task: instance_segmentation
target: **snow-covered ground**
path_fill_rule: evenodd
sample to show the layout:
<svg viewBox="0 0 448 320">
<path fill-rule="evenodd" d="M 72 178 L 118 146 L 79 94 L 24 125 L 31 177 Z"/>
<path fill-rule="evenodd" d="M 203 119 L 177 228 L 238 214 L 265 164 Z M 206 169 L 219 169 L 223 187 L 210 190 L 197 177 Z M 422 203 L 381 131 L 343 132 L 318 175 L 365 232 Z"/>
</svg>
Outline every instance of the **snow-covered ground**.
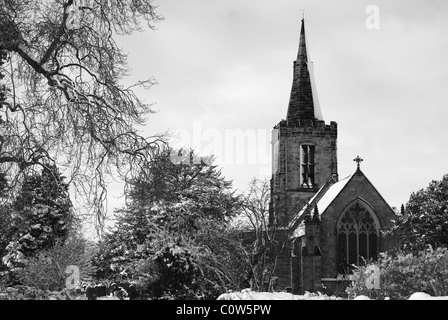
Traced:
<svg viewBox="0 0 448 320">
<path fill-rule="evenodd" d="M 290 293 L 284 292 L 254 292 L 249 289 L 245 289 L 240 292 L 233 292 L 225 293 L 220 295 L 217 300 L 347 300 L 345 299 L 326 295 L 318 293 L 309 293 L 307 292 L 303 295 L 294 295 Z M 412 295 L 408 300 L 448 300 L 448 296 L 433 297 L 425 293 L 421 292 L 417 292 Z M 358 296 L 353 300 L 371 300 L 368 296 Z"/>
<path fill-rule="evenodd" d="M 307 292 L 303 295 L 295 295 L 291 293 L 283 292 L 256 292 L 249 289 L 245 289 L 240 292 L 233 292 L 225 293 L 220 295 L 217 300 L 342 300 L 344 299 L 332 296 L 328 296 L 323 294 L 317 293 L 316 294 Z"/>
</svg>

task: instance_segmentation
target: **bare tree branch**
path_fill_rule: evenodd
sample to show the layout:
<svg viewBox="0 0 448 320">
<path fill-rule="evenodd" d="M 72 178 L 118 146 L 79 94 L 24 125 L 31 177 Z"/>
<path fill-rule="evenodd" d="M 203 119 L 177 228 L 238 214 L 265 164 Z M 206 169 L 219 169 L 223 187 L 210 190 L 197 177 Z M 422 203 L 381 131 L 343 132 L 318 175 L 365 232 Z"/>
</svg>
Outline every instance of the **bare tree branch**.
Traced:
<svg viewBox="0 0 448 320">
<path fill-rule="evenodd" d="M 246 246 L 248 261 L 251 268 L 252 276 L 252 289 L 260 291 L 271 291 L 274 285 L 275 279 L 274 273 L 277 266 L 278 254 L 282 249 L 283 243 L 277 239 L 277 226 L 275 223 L 270 226 L 269 221 L 270 182 L 266 179 L 262 180 L 255 178 L 249 184 L 249 186 L 243 196 L 242 221 L 246 221 L 249 225 L 244 228 L 250 241 L 250 245 Z"/>
<path fill-rule="evenodd" d="M 136 87 L 149 88 L 155 83 L 154 79 L 144 80 L 126 88 L 119 83 L 128 73 L 126 53 L 116 45 L 114 36 L 143 30 L 142 21 L 153 30 L 156 23 L 162 19 L 156 12 L 152 1 L 136 0 L 47 0 L 43 1 L 15 0 L 0 0 L 0 51 L 6 52 L 10 70 L 6 70 L 6 64 L 0 64 L 0 73 L 5 76 L 2 82 L 6 88 L 4 101 L 0 101 L 0 170 L 8 173 L 10 180 L 20 183 L 21 178 L 36 165 L 45 165 L 49 162 L 59 165 L 95 215 L 97 224 L 99 228 L 104 223 L 108 176 L 126 181 L 144 167 L 166 142 L 163 134 L 145 138 L 140 135 L 137 128 L 145 124 L 144 116 L 153 112 L 150 105 L 141 101 L 133 91 Z"/>
</svg>

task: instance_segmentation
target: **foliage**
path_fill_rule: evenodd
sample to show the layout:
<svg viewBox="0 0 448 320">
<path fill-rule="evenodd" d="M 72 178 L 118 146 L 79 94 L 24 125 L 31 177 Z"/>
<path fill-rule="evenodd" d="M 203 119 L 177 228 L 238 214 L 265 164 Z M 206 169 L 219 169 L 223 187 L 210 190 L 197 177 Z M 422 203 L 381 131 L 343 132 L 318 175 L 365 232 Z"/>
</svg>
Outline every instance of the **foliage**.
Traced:
<svg viewBox="0 0 448 320">
<path fill-rule="evenodd" d="M 151 162 L 148 166 L 142 168 L 137 177 L 128 181 L 128 186 L 127 195 L 128 205 L 141 206 L 139 207 L 149 206 L 162 201 L 172 203 L 179 202 L 184 198 L 195 199 L 199 195 L 203 196 L 206 195 L 204 188 L 210 191 L 230 190 L 232 183 L 224 179 L 216 166 L 212 164 L 214 157 L 200 157 L 194 153 L 193 149 L 185 149 L 175 150 L 169 147 L 166 147 L 154 156 Z M 223 218 L 233 214 L 225 210 L 213 212 L 213 207 L 207 209 L 209 209 L 214 218 L 218 218 L 222 215 Z M 228 201 L 218 205 L 224 209 L 232 207 L 232 203 Z"/>
<path fill-rule="evenodd" d="M 153 255 L 153 267 L 155 270 L 155 278 L 150 287 L 154 296 L 158 297 L 171 295 L 180 298 L 187 298 L 193 293 L 195 288 L 191 287 L 199 275 L 199 270 L 196 259 L 188 249 L 182 246 L 176 244 L 172 244 L 161 249 Z"/>
<path fill-rule="evenodd" d="M 116 43 L 116 35 L 129 35 L 136 31 L 142 31 L 144 24 L 151 29 L 161 18 L 156 12 L 152 1 L 132 0 L 95 1 L 89 0 L 48 0 L 44 1 L 16 0 L 0 0 L 0 44 L 1 62 L 7 54 L 7 63 L 0 64 L 0 71 L 3 90 L 0 103 L 0 164 L 11 179 L 11 193 L 15 192 L 29 172 L 37 167 L 46 167 L 50 164 L 56 164 L 66 172 L 77 193 L 94 212 L 99 228 L 104 222 L 107 179 L 110 175 L 126 180 L 138 173 L 138 169 L 149 162 L 153 153 L 163 142 L 163 136 L 143 137 L 138 130 L 146 122 L 145 115 L 152 113 L 151 106 L 138 98 L 135 92 L 136 88 L 149 89 L 156 81 L 150 78 L 125 87 L 122 83 L 128 72 L 126 52 Z"/>
<path fill-rule="evenodd" d="M 242 273 L 241 256 L 233 255 L 230 249 L 223 245 L 227 243 L 231 245 L 235 241 L 221 241 L 221 251 L 215 251 L 217 247 L 199 245 L 188 239 L 177 239 L 176 243 L 168 242 L 164 245 L 159 244 L 160 249 L 148 259 L 138 261 L 135 268 L 139 278 L 138 283 L 141 291 L 149 298 L 169 300 L 174 299 L 185 299 L 189 300 L 204 299 L 215 299 L 224 291 L 234 288 L 242 289 L 240 285 Z M 164 241 L 172 241 L 173 237 L 161 237 Z M 219 236 L 217 241 L 225 240 Z"/>
<path fill-rule="evenodd" d="M 231 189 L 231 183 L 225 180 L 215 166 L 200 161 L 196 164 L 190 163 L 172 163 L 171 158 L 171 150 L 167 149 L 157 157 L 152 166 L 142 171 L 138 180 L 132 181 L 132 188 L 129 192 L 130 200 L 125 208 L 117 210 L 117 219 L 113 230 L 104 236 L 99 254 L 96 258 L 101 277 L 112 276 L 140 282 L 145 287 L 160 288 L 150 293 L 159 298 L 167 298 L 179 295 L 190 298 L 209 297 L 219 293 L 217 289 L 225 290 L 234 277 L 229 276 L 228 259 L 231 255 L 225 252 L 222 242 L 216 240 L 228 238 L 227 225 L 238 209 L 239 201 Z M 173 290 L 174 284 L 164 278 L 171 272 L 174 278 L 183 280 L 177 282 L 186 290 Z M 180 270 L 188 270 L 184 275 Z M 160 185 L 162 192 L 156 187 Z"/>
<path fill-rule="evenodd" d="M 390 237 L 396 242 L 396 246 L 407 251 L 417 252 L 422 250 L 429 245 L 433 247 L 448 246 L 448 175 L 446 175 L 439 181 L 432 181 L 427 188 L 418 191 L 411 194 L 410 198 L 404 209 L 404 214 L 398 216 L 395 226 L 386 232 L 386 236 Z"/>
<path fill-rule="evenodd" d="M 13 287 L 3 287 L 0 283 L 0 300 L 86 300 L 85 294 L 81 291 L 77 290 L 70 290 L 65 288 L 60 291 L 46 291 L 36 288 L 23 285 L 17 285 Z"/>
<path fill-rule="evenodd" d="M 14 230 L 12 227 L 12 220 L 13 222 L 12 213 L 12 209 L 10 205 L 2 205 L 0 208 L 0 259 L 6 254 L 5 253 L 6 248 L 12 239 L 14 234 Z M 4 270 L 6 266 L 2 264 L 0 260 L 0 268 L 0 272 Z"/>
<path fill-rule="evenodd" d="M 0 285 L 0 300 L 45 300 L 48 294 L 44 291 L 33 287 L 23 286 L 7 287 L 5 288 Z"/>
<path fill-rule="evenodd" d="M 0 173 L 0 198 L 4 197 L 8 188 L 8 183 L 7 178 L 5 173 L 1 172 Z"/>
<path fill-rule="evenodd" d="M 118 218 L 113 228 L 104 234 L 103 238 L 98 242 L 100 249 L 93 258 L 93 262 L 97 268 L 97 278 L 121 280 L 122 275 L 124 279 L 138 277 L 136 271 L 140 261 L 144 261 L 150 257 L 154 252 L 149 245 L 157 232 L 153 223 L 146 218 L 146 211 L 142 209 L 136 210 L 130 211 L 117 211 Z"/>
<path fill-rule="evenodd" d="M 51 171 L 43 169 L 41 173 L 28 176 L 25 180 L 19 194 L 14 200 L 10 209 L 5 213 L 10 213 L 9 239 L 4 240 L 9 242 L 6 248 L 6 253 L 2 261 L 12 270 L 19 268 L 26 262 L 27 258 L 42 249 L 52 247 L 57 240 L 63 241 L 67 238 L 70 230 L 75 222 L 75 219 L 68 191 L 68 186 L 64 181 L 64 177 L 58 172 L 57 168 L 53 167 Z"/>
<path fill-rule="evenodd" d="M 438 248 L 434 251 L 431 246 L 415 254 L 401 251 L 395 256 L 385 253 L 380 253 L 380 258 L 374 264 L 380 268 L 380 289 L 368 289 L 366 285 L 366 266 L 359 266 L 355 267 L 355 273 L 357 277 L 353 283 L 346 291 L 351 299 L 359 295 L 365 295 L 374 299 L 383 299 L 388 296 L 391 299 L 408 299 L 414 292 L 424 292 L 432 296 L 444 296 L 448 295 L 448 250 L 445 248 Z"/>
<path fill-rule="evenodd" d="M 72 265 L 78 267 L 80 272 L 80 281 L 92 281 L 96 271 L 95 267 L 92 264 L 91 259 L 94 253 L 94 246 L 82 239 L 77 238 L 71 240 L 64 244 L 60 241 L 53 247 L 38 252 L 25 263 L 24 267 L 17 271 L 18 276 L 22 283 L 28 286 L 36 288 L 45 291 L 62 291 L 66 286 L 66 280 L 69 275 L 66 273 L 67 267 Z"/>
</svg>

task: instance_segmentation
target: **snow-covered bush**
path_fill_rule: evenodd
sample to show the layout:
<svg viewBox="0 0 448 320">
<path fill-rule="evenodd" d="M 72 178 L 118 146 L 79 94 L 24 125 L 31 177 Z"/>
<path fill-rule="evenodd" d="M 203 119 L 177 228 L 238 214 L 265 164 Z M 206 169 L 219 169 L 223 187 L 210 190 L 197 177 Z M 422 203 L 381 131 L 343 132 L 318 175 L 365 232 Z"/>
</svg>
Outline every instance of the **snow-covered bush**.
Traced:
<svg viewBox="0 0 448 320">
<path fill-rule="evenodd" d="M 7 266 L 10 271 L 14 271 L 23 267 L 27 260 L 41 250 L 50 248 L 59 240 L 64 241 L 68 236 L 76 220 L 72 209 L 72 205 L 68 191 L 68 184 L 64 182 L 64 178 L 58 171 L 57 167 L 50 167 L 50 169 L 43 169 L 41 173 L 37 173 L 25 177 L 21 190 L 13 201 L 10 207 L 10 224 L 9 237 L 2 242 L 10 241 L 2 254 L 2 262 Z"/>
<path fill-rule="evenodd" d="M 92 246 L 88 244 L 82 239 L 74 239 L 64 244 L 58 243 L 51 248 L 43 250 L 27 260 L 23 267 L 15 271 L 22 284 L 42 290 L 58 291 L 63 290 L 66 286 L 66 280 L 68 276 L 66 272 L 68 266 L 75 266 L 80 270 L 79 281 L 91 281 L 96 271 L 95 267 L 91 263 L 91 258 L 94 254 Z"/>
<path fill-rule="evenodd" d="M 380 268 L 380 273 L 379 277 L 380 289 L 368 289 L 366 283 L 366 279 L 369 275 L 366 272 L 366 266 L 355 267 L 355 272 L 357 279 L 346 290 L 350 298 L 363 295 L 373 299 L 383 299 L 387 297 L 393 300 L 402 299 L 408 299 L 414 292 L 424 292 L 432 296 L 448 296 L 448 250 L 445 248 L 438 248 L 434 251 L 431 247 L 416 254 L 401 252 L 393 256 L 386 253 L 382 253 L 375 265 Z"/>
<path fill-rule="evenodd" d="M 200 273 L 197 259 L 188 248 L 183 247 L 176 244 L 172 244 L 157 252 L 154 256 L 152 265 L 154 278 L 150 286 L 155 296 L 160 298 L 189 299 L 198 299 L 197 294 L 201 294 L 198 289 Z"/>
</svg>

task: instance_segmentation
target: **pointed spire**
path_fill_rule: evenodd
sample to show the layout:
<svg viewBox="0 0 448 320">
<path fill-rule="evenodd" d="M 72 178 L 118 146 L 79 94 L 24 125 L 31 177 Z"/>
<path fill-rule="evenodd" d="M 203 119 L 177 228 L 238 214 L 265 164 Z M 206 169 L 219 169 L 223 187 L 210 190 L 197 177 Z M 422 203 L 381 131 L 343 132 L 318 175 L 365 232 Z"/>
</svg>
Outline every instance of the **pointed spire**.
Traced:
<svg viewBox="0 0 448 320">
<path fill-rule="evenodd" d="M 308 62 L 308 58 L 306 46 L 305 27 L 304 23 L 304 19 L 302 17 L 301 24 L 301 30 L 300 35 L 299 48 L 297 57 L 297 61 L 303 61 L 307 63 Z"/>
<path fill-rule="evenodd" d="M 315 106 L 313 94 L 312 76 L 311 78 L 308 62 L 308 57 L 306 41 L 304 20 L 302 16 L 299 47 L 297 59 L 294 63 L 294 73 L 290 99 L 287 114 L 287 120 L 288 124 L 300 124 L 301 120 L 307 122 L 312 121 L 316 118 L 315 111 Z"/>
</svg>

